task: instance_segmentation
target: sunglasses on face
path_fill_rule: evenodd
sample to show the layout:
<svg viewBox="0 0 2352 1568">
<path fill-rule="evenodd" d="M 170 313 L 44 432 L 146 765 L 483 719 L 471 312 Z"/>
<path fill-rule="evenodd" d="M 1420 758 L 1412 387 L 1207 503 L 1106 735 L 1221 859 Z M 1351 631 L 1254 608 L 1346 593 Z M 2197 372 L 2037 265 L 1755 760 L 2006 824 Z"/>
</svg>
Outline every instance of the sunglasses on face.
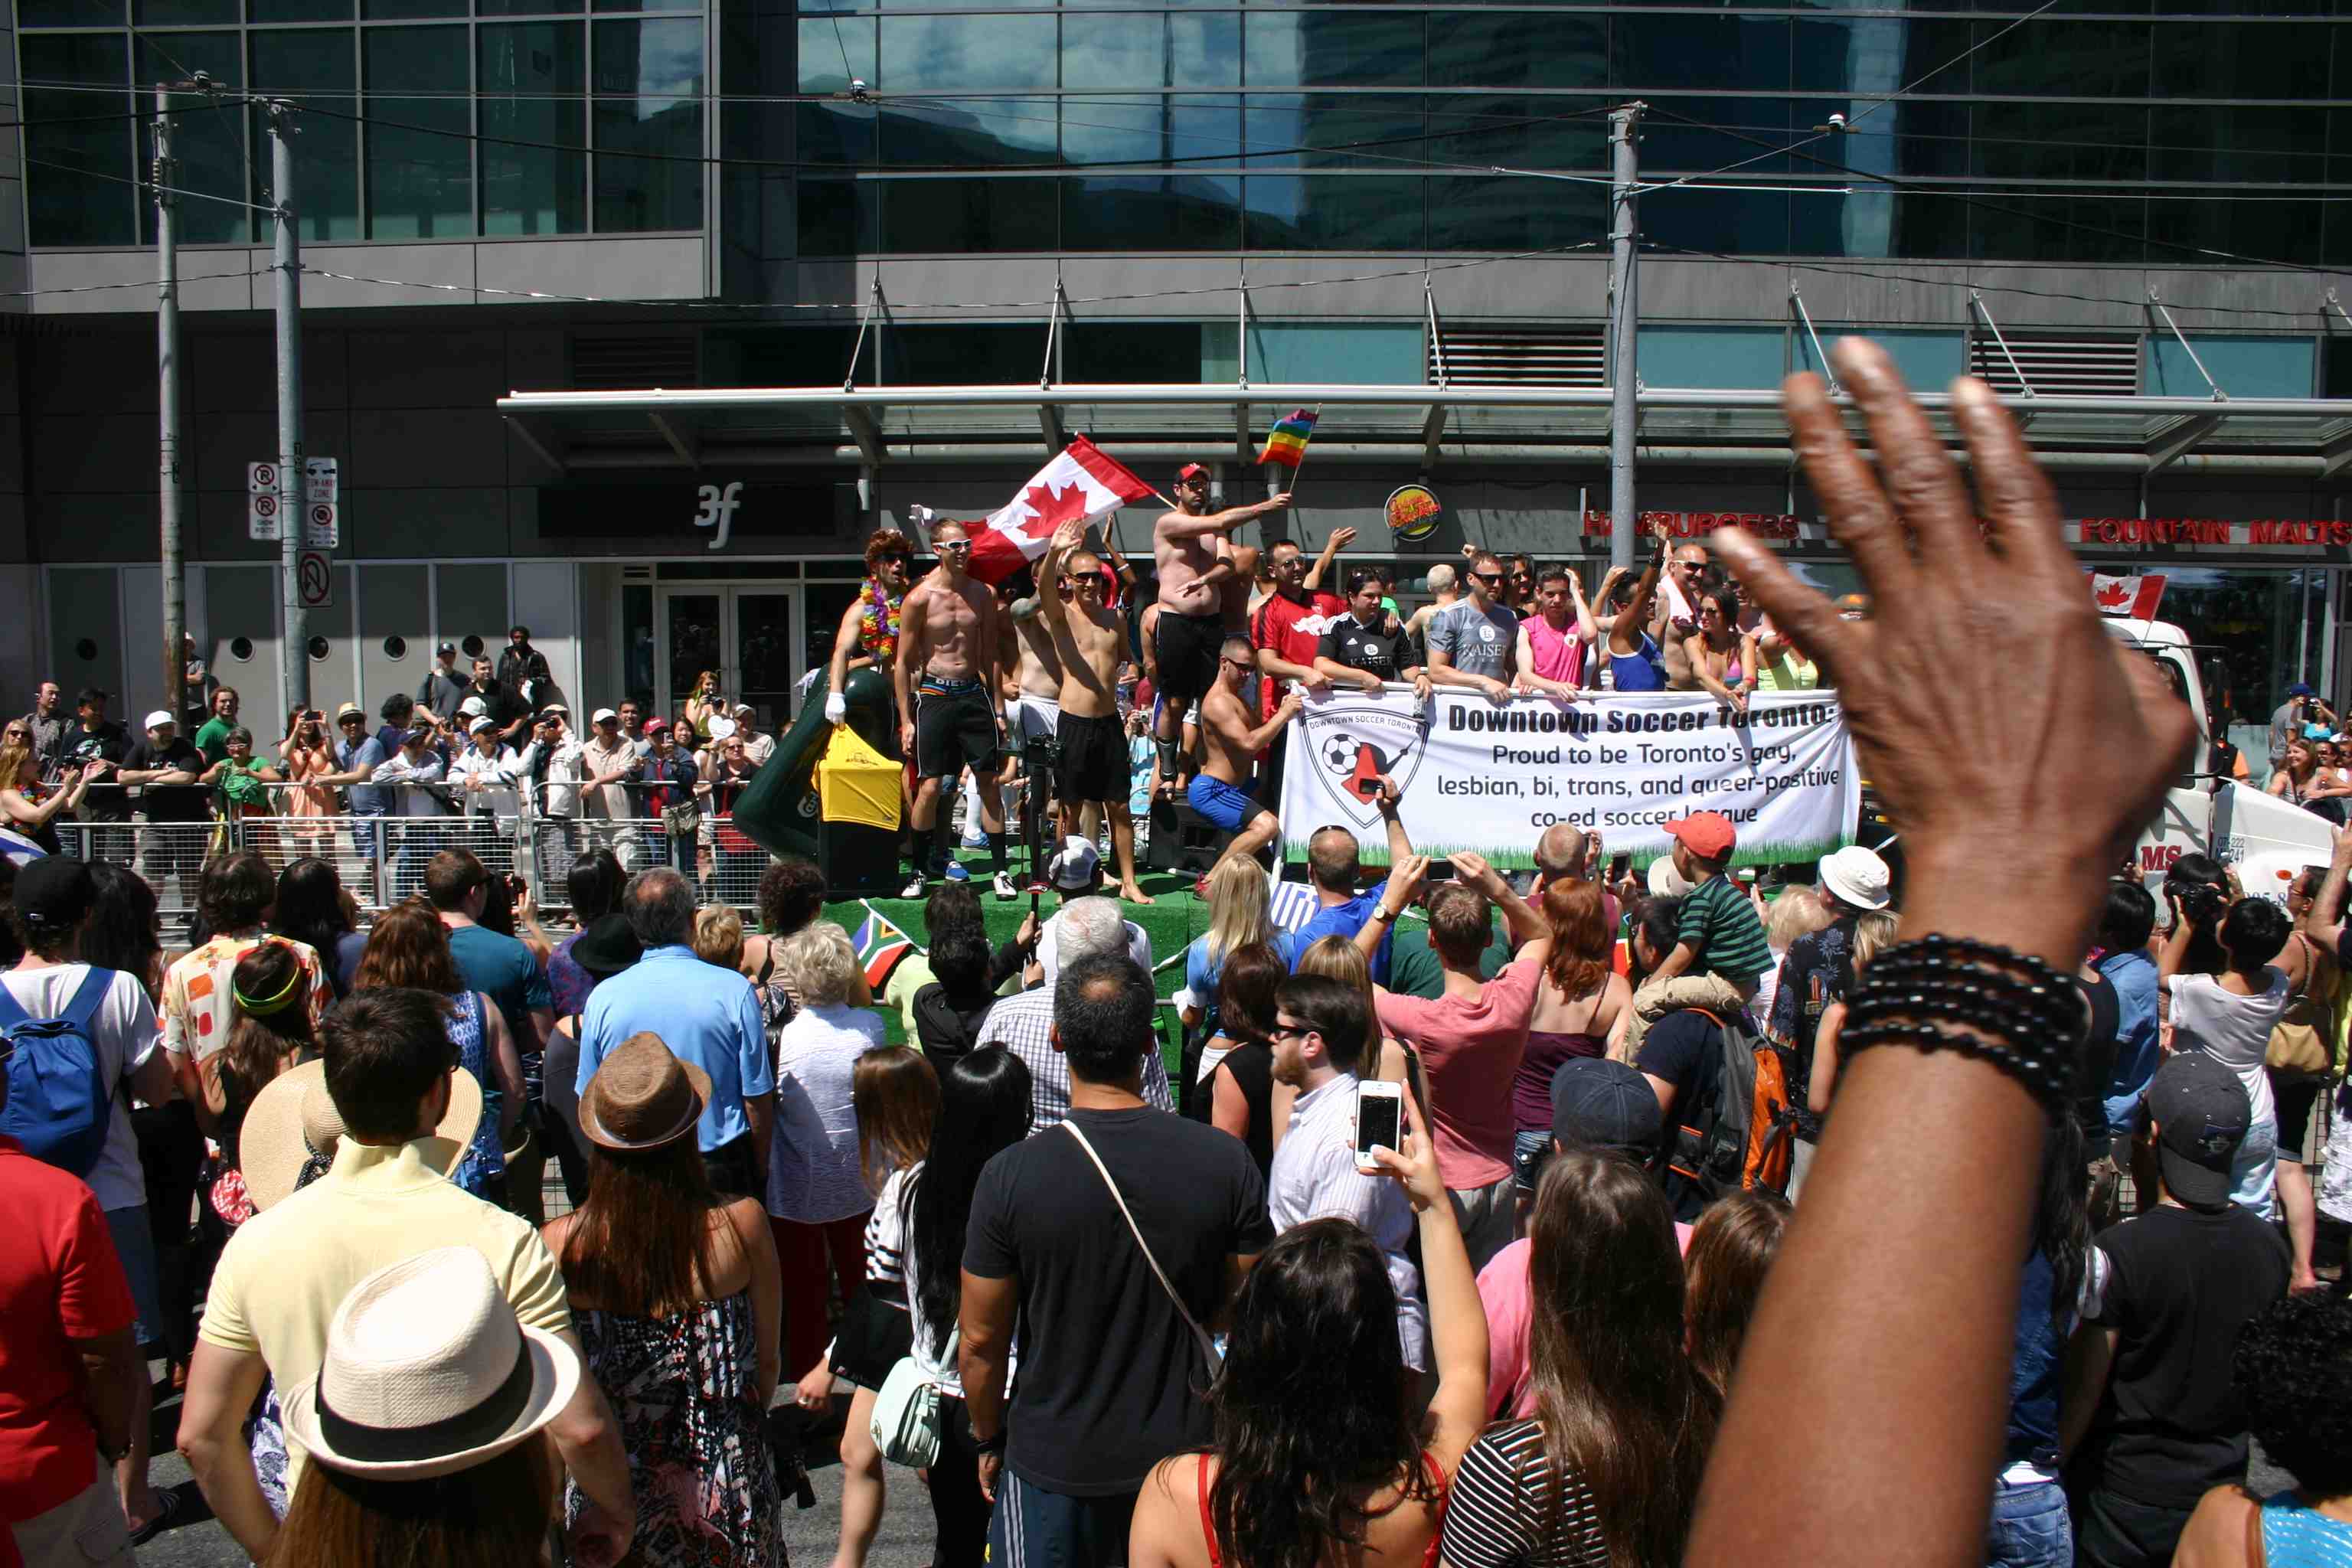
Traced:
<svg viewBox="0 0 2352 1568">
<path fill-rule="evenodd" d="M 940 541 L 935 547 L 941 552 L 967 552 L 972 547 L 968 540 Z"/>
<path fill-rule="evenodd" d="M 1222 664 L 1239 668 L 1247 671 L 1255 669 L 1255 665 L 1249 662 L 1228 658 L 1221 660 Z"/>
<path fill-rule="evenodd" d="M 1269 1033 L 1269 1038 L 1276 1042 L 1293 1038 L 1303 1038 L 1318 1032 L 1313 1026 L 1290 1025 L 1277 1023 Z"/>
<path fill-rule="evenodd" d="M 1504 580 L 1502 574 L 1498 573 L 1475 573 L 1471 574 L 1474 580 L 1489 584 L 1498 584 Z"/>
</svg>

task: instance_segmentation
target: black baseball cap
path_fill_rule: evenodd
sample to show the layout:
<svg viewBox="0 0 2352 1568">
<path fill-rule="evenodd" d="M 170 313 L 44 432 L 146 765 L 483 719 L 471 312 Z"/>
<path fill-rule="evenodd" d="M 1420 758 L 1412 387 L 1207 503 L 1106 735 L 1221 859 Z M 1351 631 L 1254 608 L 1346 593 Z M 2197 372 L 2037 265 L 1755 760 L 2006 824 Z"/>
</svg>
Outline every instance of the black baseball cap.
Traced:
<svg viewBox="0 0 2352 1568">
<path fill-rule="evenodd" d="M 89 865 L 79 858 L 50 855 L 19 869 L 13 892 L 13 907 L 17 920 L 28 929 L 49 932 L 71 930 L 85 919 L 95 902 L 95 884 Z"/>
<path fill-rule="evenodd" d="M 2158 1128 L 2158 1154 L 2164 1187 L 2180 1203 L 2190 1207 L 2218 1209 L 2229 1202 L 2233 1187 L 2232 1163 L 2252 1123 L 2251 1098 L 2235 1072 L 2202 1051 L 2189 1050 L 2175 1054 L 2157 1071 L 2147 1092 L 2148 1113 Z"/>
<path fill-rule="evenodd" d="M 456 644 L 446 640 L 439 643 L 436 649 L 436 653 L 448 654 L 454 654 L 459 651 Z"/>
<path fill-rule="evenodd" d="M 1601 1058 L 1577 1058 L 1565 1062 L 1553 1075 L 1550 1092 L 1553 1110 L 1552 1134 L 1563 1150 L 1583 1149 L 1645 1158 L 1656 1148 L 1662 1130 L 1662 1114 L 1657 1097 L 1643 1076 L 1630 1064 Z"/>
</svg>

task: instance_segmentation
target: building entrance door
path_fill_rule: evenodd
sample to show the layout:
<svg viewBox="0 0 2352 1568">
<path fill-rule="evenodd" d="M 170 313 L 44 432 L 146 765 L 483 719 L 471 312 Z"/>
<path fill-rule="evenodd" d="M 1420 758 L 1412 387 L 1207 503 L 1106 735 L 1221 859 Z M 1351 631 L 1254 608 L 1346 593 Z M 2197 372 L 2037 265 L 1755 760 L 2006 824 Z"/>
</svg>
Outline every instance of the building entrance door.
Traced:
<svg viewBox="0 0 2352 1568">
<path fill-rule="evenodd" d="M 750 703 L 757 710 L 761 728 L 772 734 L 789 726 L 793 717 L 795 686 L 804 668 L 803 640 L 799 632 L 801 587 L 795 584 L 727 583 L 664 584 L 657 590 L 656 688 L 663 694 L 662 717 L 675 719 L 704 670 L 714 671 L 721 692 L 730 704 Z"/>
</svg>

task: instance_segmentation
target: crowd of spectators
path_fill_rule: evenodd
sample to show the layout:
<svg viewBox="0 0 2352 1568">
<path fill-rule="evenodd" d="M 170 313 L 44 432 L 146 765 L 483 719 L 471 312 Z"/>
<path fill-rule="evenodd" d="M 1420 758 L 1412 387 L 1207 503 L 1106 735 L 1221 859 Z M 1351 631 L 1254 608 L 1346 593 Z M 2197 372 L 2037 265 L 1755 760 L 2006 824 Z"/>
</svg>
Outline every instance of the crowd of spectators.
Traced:
<svg viewBox="0 0 2352 1568">
<path fill-rule="evenodd" d="M 866 1559 L 895 1459 L 924 1470 L 940 1563 L 1307 1568 L 1359 1558 L 1479 1568 L 1561 1563 L 2332 1564 L 2352 1545 L 2352 1300 L 2323 1277 L 2319 1219 L 2352 1220 L 2352 1117 L 2329 1117 L 2352 836 L 2281 905 L 2185 857 L 2157 890 L 2100 872 L 2187 752 L 2189 727 L 2093 624 L 2021 443 L 1979 386 L 1954 399 L 1996 519 L 1981 524 L 1881 354 L 1845 343 L 1839 365 L 1892 468 L 1916 478 L 1906 544 L 1818 382 L 1790 384 L 1800 449 L 1875 590 L 1909 596 L 1906 642 L 1880 641 L 1737 538 L 1719 541 L 1746 582 L 1843 682 L 1874 776 L 1907 815 L 1906 882 L 1867 848 L 1754 879 L 1723 816 L 1681 816 L 1650 875 L 1609 878 L 1600 840 L 1572 826 L 1544 832 L 1525 889 L 1476 856 L 1415 854 L 1384 785 L 1391 865 L 1370 873 L 1344 832 L 1309 843 L 1313 908 L 1286 931 L 1253 862 L 1221 865 L 1169 1048 L 1147 934 L 1124 916 L 1085 837 L 1054 857 L 1057 908 L 993 951 L 970 883 L 932 890 L 924 977 L 899 997 L 901 1045 L 812 867 L 769 864 L 755 923 L 702 902 L 690 872 L 593 844 L 568 868 L 572 931 L 552 942 L 503 876 L 465 849 L 433 854 L 417 894 L 361 927 L 327 858 L 270 868 L 247 848 L 204 860 L 191 942 L 167 950 L 146 879 L 59 854 L 13 869 L 0 1021 L 0 1153 L 16 1219 L 0 1243 L 0 1520 L 26 1563 L 116 1563 L 173 1520 L 145 1475 L 149 1349 L 185 1384 L 177 1440 L 214 1514 L 257 1563 L 781 1564 L 781 1510 L 841 1416 L 840 1568 Z M 1682 649 L 1691 678 L 1730 700 L 1775 661 L 1700 563 L 1672 556 L 1699 616 Z M 1950 694 L 1993 755 L 1957 758 L 1907 682 L 1985 636 L 2038 674 L 2029 687 Z M 1476 562 L 1431 680 L 1472 685 L 1513 563 Z M 1987 626 L 1968 595 L 2000 550 L 2029 581 L 2011 625 Z M 2244 1490 L 2252 1438 L 2294 1480 L 2267 1497 Z M 1998 863 L 2022 830 L 2048 835 L 2046 862 Z M 572 1207 L 540 1211 L 550 1152 Z M 1382 1100 L 1400 1131 L 1360 1132 Z"/>
</svg>

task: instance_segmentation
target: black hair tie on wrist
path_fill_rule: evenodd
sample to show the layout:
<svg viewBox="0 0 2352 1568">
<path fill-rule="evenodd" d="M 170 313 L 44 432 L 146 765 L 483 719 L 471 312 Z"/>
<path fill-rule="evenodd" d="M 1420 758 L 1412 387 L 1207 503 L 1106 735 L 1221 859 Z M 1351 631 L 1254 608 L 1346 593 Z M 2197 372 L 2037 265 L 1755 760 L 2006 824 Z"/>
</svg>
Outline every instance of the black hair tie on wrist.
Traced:
<svg viewBox="0 0 2352 1568">
<path fill-rule="evenodd" d="M 2053 1121 L 2068 1112 L 2074 1099 L 2088 1023 L 2088 1007 L 2074 982 L 2039 959 L 1991 943 L 1932 934 L 1886 948 L 1873 960 L 1852 1000 L 1837 1044 L 1845 1058 L 1877 1045 L 1902 1045 L 1924 1051 L 1949 1050 L 1990 1063 L 2025 1087 Z"/>
</svg>

